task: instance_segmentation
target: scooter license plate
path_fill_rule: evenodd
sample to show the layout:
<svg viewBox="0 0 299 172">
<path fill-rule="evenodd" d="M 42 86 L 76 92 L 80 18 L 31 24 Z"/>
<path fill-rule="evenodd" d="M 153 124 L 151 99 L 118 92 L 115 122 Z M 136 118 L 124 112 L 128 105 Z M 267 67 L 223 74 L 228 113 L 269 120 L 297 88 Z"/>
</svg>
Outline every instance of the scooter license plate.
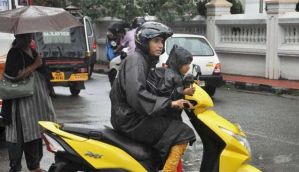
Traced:
<svg viewBox="0 0 299 172">
<path fill-rule="evenodd" d="M 205 81 L 200 81 L 199 85 L 201 86 L 199 87 L 203 87 L 206 86 Z"/>
<path fill-rule="evenodd" d="M 52 76 L 53 80 L 58 81 L 65 80 L 65 77 L 64 72 L 52 72 Z"/>
</svg>

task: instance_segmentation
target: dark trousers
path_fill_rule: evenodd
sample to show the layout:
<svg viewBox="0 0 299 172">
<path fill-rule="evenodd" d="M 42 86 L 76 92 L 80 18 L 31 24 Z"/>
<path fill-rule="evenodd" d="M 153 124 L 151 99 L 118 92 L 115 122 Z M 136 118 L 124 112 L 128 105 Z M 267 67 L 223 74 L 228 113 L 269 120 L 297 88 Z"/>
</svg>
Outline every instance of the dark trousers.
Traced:
<svg viewBox="0 0 299 172">
<path fill-rule="evenodd" d="M 17 143 L 13 143 L 9 142 L 7 144 L 10 163 L 10 168 L 9 172 L 16 172 L 21 171 L 22 168 L 21 163 L 23 153 L 24 151 L 27 167 L 30 170 L 34 170 L 38 168 L 39 168 L 41 158 L 42 158 L 43 154 L 42 143 L 42 139 L 39 139 L 24 143 L 23 139 L 23 135 L 21 121 L 20 116 L 17 109 L 16 117 L 17 133 Z"/>
</svg>

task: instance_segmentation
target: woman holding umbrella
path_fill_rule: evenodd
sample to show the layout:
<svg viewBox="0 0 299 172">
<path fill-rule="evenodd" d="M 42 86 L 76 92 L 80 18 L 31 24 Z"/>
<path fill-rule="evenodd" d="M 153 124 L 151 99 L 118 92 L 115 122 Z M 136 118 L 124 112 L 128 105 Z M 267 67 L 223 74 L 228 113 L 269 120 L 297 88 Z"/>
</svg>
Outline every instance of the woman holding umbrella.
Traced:
<svg viewBox="0 0 299 172">
<path fill-rule="evenodd" d="M 50 93 L 49 81 L 47 81 L 46 72 L 42 65 L 41 56 L 37 54 L 37 52 L 31 49 L 30 45 L 32 38 L 32 34 L 19 34 L 15 35 L 15 39 L 11 48 L 8 53 L 6 62 L 5 73 L 10 76 L 15 77 L 18 79 L 22 79 L 30 76 L 34 76 L 34 92 L 33 96 L 26 97 L 4 101 L 2 113 L 11 113 L 11 123 L 6 126 L 6 141 L 7 141 L 10 164 L 10 172 L 14 172 L 21 171 L 21 162 L 23 151 L 24 153 L 28 169 L 33 172 L 40 172 L 45 171 L 40 168 L 40 161 L 43 154 L 41 134 L 41 130 L 37 121 L 44 120 L 55 121 L 55 114 L 51 99 L 49 95 Z"/>
<path fill-rule="evenodd" d="M 47 82 L 48 77 L 45 77 L 45 70 L 42 65 L 41 57 L 34 50 L 29 47 L 32 39 L 32 34 L 27 34 L 35 32 L 58 31 L 68 28 L 82 25 L 77 19 L 68 12 L 61 8 L 56 8 L 36 6 L 26 6 L 24 7 L 0 12 L 0 32 L 12 33 L 15 34 L 15 39 L 11 48 L 8 53 L 6 61 L 5 73 L 10 76 L 20 79 L 30 76 L 34 76 L 34 92 L 33 96 L 3 101 L 2 113 L 11 114 L 11 122 L 6 125 L 6 139 L 8 143 L 8 148 L 10 164 L 10 172 L 21 171 L 21 161 L 23 152 L 24 152 L 28 169 L 33 172 L 41 172 L 45 171 L 40 168 L 40 161 L 43 154 L 42 150 L 41 130 L 38 124 L 38 120 L 44 120 L 55 121 L 55 114 L 51 99 L 49 95 L 50 91 Z"/>
</svg>

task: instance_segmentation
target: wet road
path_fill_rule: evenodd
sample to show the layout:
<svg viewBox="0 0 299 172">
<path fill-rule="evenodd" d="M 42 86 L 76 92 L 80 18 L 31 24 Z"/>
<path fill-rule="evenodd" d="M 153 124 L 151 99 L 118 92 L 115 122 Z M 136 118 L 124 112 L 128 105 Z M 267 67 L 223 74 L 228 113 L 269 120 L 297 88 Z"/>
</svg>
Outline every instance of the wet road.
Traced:
<svg viewBox="0 0 299 172">
<path fill-rule="evenodd" d="M 240 91 L 232 89 L 220 88 L 216 93 L 214 98 L 215 110 L 220 114 L 232 121 L 239 123 L 248 135 L 248 139 L 251 144 L 253 155 L 253 159 L 251 163 L 263 171 L 276 172 L 290 172 L 299 171 L 299 124 L 299 97 L 280 97 L 270 94 Z M 106 75 L 95 74 L 91 80 L 86 83 L 86 89 L 81 92 L 79 97 L 71 97 L 68 88 L 56 87 L 57 98 L 53 99 L 54 104 L 59 122 L 91 124 L 95 126 L 106 125 L 110 126 L 110 109 L 109 92 L 110 86 Z M 193 147 L 189 147 L 184 157 L 184 161 L 185 171 L 198 171 L 200 164 L 202 153 L 202 147 L 199 137 Z M 0 144 L 0 171 L 8 171 L 8 159 L 5 147 L 3 141 Z M 41 164 L 43 168 L 47 169 L 53 161 L 53 156 L 45 150 L 44 153 L 45 154 Z M 23 171 L 27 168 L 23 159 Z M 183 115 L 184 120 L 188 122 L 187 117 Z"/>
</svg>

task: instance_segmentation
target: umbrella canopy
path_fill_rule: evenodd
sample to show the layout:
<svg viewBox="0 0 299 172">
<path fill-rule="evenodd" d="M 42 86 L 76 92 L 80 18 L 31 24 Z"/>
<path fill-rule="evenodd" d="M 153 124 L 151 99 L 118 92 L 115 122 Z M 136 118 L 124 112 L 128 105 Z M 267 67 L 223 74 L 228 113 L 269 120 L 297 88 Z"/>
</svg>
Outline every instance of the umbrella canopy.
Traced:
<svg viewBox="0 0 299 172">
<path fill-rule="evenodd" d="M 77 19 L 68 12 L 61 8 L 57 8 L 38 6 L 26 6 L 24 7 L 0 12 L 0 32 L 3 32 L 17 34 L 28 33 L 39 32 L 56 31 L 60 31 L 68 28 L 82 25 Z"/>
</svg>

